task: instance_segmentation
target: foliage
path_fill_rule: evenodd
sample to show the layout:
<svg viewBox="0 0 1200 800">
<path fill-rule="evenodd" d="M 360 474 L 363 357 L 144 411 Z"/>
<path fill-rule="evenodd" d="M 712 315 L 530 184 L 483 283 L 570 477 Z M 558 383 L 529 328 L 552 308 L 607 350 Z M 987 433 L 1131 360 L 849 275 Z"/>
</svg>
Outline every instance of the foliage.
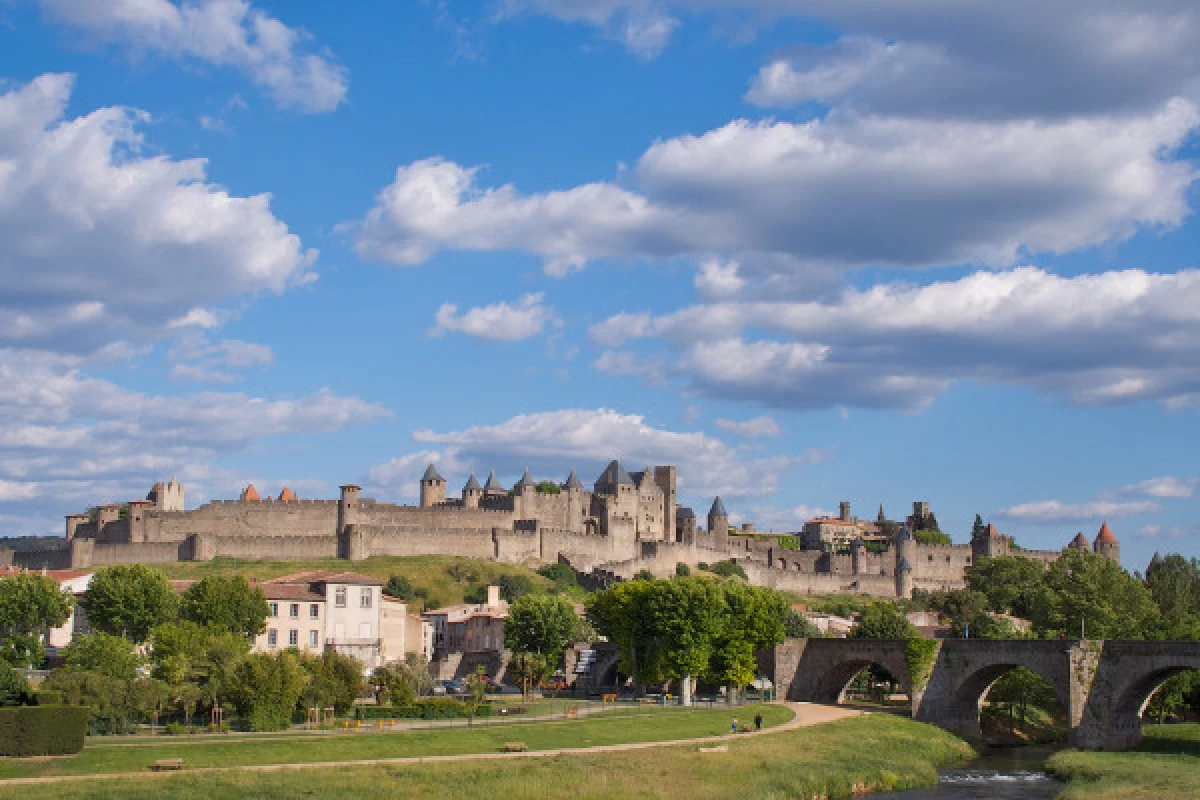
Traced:
<svg viewBox="0 0 1200 800">
<path fill-rule="evenodd" d="M 757 670 L 755 652 L 771 648 L 785 638 L 787 621 L 791 612 L 786 599 L 777 591 L 743 584 L 732 583 L 722 587 L 724 614 L 713 643 L 713 651 L 705 671 L 709 678 L 736 687 L 744 686 L 754 680 Z"/>
<path fill-rule="evenodd" d="M 544 480 L 539 482 L 535 485 L 535 491 L 539 494 L 556 495 L 561 492 L 561 487 L 553 481 Z"/>
<path fill-rule="evenodd" d="M 545 680 L 556 669 L 563 654 L 574 641 L 579 629 L 578 620 L 572 604 L 561 597 L 542 595 L 526 595 L 511 605 L 505 625 L 505 645 L 516 654 L 529 657 L 521 658 L 519 667 L 523 678 L 538 683 Z"/>
<path fill-rule="evenodd" d="M 818 638 L 822 635 L 820 629 L 806 616 L 798 612 L 789 610 L 785 623 L 785 634 L 787 638 Z"/>
<path fill-rule="evenodd" d="M 656 579 L 652 571 L 648 569 L 642 569 L 635 574 L 633 578 L 634 581 L 653 581 Z"/>
<path fill-rule="evenodd" d="M 307 682 L 308 676 L 297 653 L 290 651 L 282 651 L 274 654 L 252 653 L 239 663 L 233 672 L 228 695 L 247 729 L 255 731 L 281 730 L 287 728 Z"/>
<path fill-rule="evenodd" d="M 14 708 L 0 708 L 0 756 L 11 756 L 24 757 L 66 755 L 78 753 L 83 749 L 90 709 L 76 706 L 60 706 L 29 706 Z"/>
<path fill-rule="evenodd" d="M 537 573 L 546 578 L 553 581 L 557 586 L 561 588 L 578 586 L 578 579 L 577 574 L 573 568 L 569 565 L 564 563 L 556 563 L 543 566 L 537 569 Z"/>
<path fill-rule="evenodd" d="M 137 643 L 145 642 L 154 627 L 174 620 L 176 615 L 177 599 L 167 579 L 161 574 L 141 564 L 127 564 L 104 568 L 94 574 L 80 604 L 87 612 L 93 630 L 126 637 Z"/>
<path fill-rule="evenodd" d="M 1132 576 L 1118 564 L 1102 556 L 1067 548 L 1059 559 L 1048 567 L 1030 615 L 1035 629 L 1040 635 L 1049 636 L 1061 633 L 1075 635 L 1083 620 L 1086 636 L 1092 639 L 1139 639 L 1155 635 L 1160 629 L 1160 613 L 1149 590 L 1143 583 Z"/>
<path fill-rule="evenodd" d="M 708 571 L 723 577 L 729 577 L 736 576 L 747 580 L 747 574 L 742 566 L 731 560 L 724 560 L 709 565 Z"/>
<path fill-rule="evenodd" d="M 93 671 L 67 666 L 55 670 L 43 681 L 41 689 L 61 692 L 64 703 L 73 706 L 89 706 L 92 711 L 91 723 L 98 732 L 123 733 L 132 731 L 140 720 L 162 707 L 166 699 L 165 687 L 161 682 L 139 678 L 130 680 L 112 677 Z"/>
<path fill-rule="evenodd" d="M 250 644 L 242 635 L 223 630 L 203 627 L 190 620 L 158 626 L 153 632 L 150 659 L 153 668 L 152 675 L 172 687 L 174 701 L 186 717 L 190 717 L 201 700 L 217 705 L 229 682 L 233 669 L 249 650 Z"/>
<path fill-rule="evenodd" d="M 39 667 L 45 655 L 44 635 L 51 629 L 63 625 L 69 618 L 74 599 L 69 592 L 62 590 L 52 578 L 36 573 L 23 572 L 0 579 L 0 661 L 16 666 Z"/>
<path fill-rule="evenodd" d="M 987 611 L 1010 614 L 1023 618 L 1030 618 L 1045 577 L 1045 568 L 1041 562 L 1020 556 L 1004 556 L 1000 557 L 982 557 L 965 570 L 965 579 L 968 589 L 979 593 L 987 598 Z"/>
<path fill-rule="evenodd" d="M 953 543 L 950 536 L 937 529 L 925 529 L 912 532 L 915 541 L 921 544 L 940 545 L 949 545 Z"/>
<path fill-rule="evenodd" d="M 1165 637 L 1170 638 L 1200 639 L 1200 560 L 1193 557 L 1189 560 L 1178 554 L 1169 554 L 1163 557 L 1156 552 L 1147 568 L 1145 579 L 1145 584 L 1161 613 Z"/>
<path fill-rule="evenodd" d="M 128 639 L 101 632 L 74 636 L 70 644 L 65 651 L 65 661 L 68 666 L 84 671 L 91 671 L 113 679 L 131 680 L 137 677 L 138 668 L 143 664 L 143 659 L 134 649 Z"/>
<path fill-rule="evenodd" d="M 500 590 L 500 594 L 503 599 L 511 604 L 523 596 L 529 594 L 535 590 L 532 580 L 527 575 L 512 574 L 503 574 L 498 577 L 496 583 Z"/>
<path fill-rule="evenodd" d="M 939 647 L 937 640 L 915 637 L 908 640 L 906 644 L 906 660 L 908 668 L 910 684 L 914 692 L 922 690 L 925 686 L 932 672 Z"/>
<path fill-rule="evenodd" d="M 339 653 L 334 650 L 326 650 L 319 654 L 298 654 L 299 664 L 308 675 L 299 697 L 302 708 L 319 707 L 324 708 L 333 707 L 337 713 L 343 714 L 353 707 L 354 701 L 365 692 L 367 684 L 363 676 L 363 664 L 352 656 Z"/>
<path fill-rule="evenodd" d="M 1145 712 L 1160 724 L 1182 711 L 1186 707 L 1190 706 L 1194 709 L 1200 706 L 1200 670 L 1188 670 L 1171 676 L 1159 687 L 1150 699 Z"/>
<path fill-rule="evenodd" d="M 491 715 L 491 707 L 485 703 L 468 702 L 452 698 L 432 698 L 415 703 L 387 706 L 360 706 L 356 708 L 356 716 L 361 719 L 419 719 L 430 720 L 455 719 L 473 717 L 487 717 Z"/>
<path fill-rule="evenodd" d="M 691 574 L 691 570 L 688 564 L 681 562 L 677 562 L 675 569 L 675 575 L 678 577 L 689 577 Z"/>
<path fill-rule="evenodd" d="M 399 600 L 408 601 L 414 599 L 415 595 L 413 585 L 407 577 L 400 575 L 392 575 L 384 587 L 383 592 L 387 595 Z"/>
<path fill-rule="evenodd" d="M 398 666 L 386 665 L 375 668 L 372 673 L 370 679 L 370 684 L 374 692 L 377 705 L 382 706 L 392 705 L 399 706 L 409 706 L 415 702 L 417 692 L 413 682 L 402 665 Z"/>
<path fill-rule="evenodd" d="M 0 662 L 0 707 L 18 706 L 23 704 L 30 690 L 28 682 L 16 669 Z"/>
<path fill-rule="evenodd" d="M 1024 667 L 1016 667 L 1005 674 L 994 683 L 987 693 L 987 703 L 1007 712 L 1010 730 L 1026 727 L 1029 717 L 1029 713 L 1032 708 L 1040 709 L 1054 717 L 1062 713 L 1061 706 L 1052 687 L 1038 674 Z"/>
<path fill-rule="evenodd" d="M 860 620 L 850 631 L 849 636 L 853 638 L 915 638 L 919 636 L 917 629 L 907 619 L 894 603 L 883 601 L 877 601 L 868 606 L 864 611 Z"/>
<path fill-rule="evenodd" d="M 451 564 L 446 567 L 445 571 L 451 578 L 460 583 L 471 584 L 478 582 L 480 575 L 480 571 L 478 565 L 472 563 L 459 561 Z"/>
<path fill-rule="evenodd" d="M 251 586 L 244 576 L 224 576 L 207 576 L 190 586 L 184 593 L 180 603 L 180 619 L 233 632 L 252 638 L 264 632 L 269 611 L 267 599 L 261 589 Z"/>
</svg>

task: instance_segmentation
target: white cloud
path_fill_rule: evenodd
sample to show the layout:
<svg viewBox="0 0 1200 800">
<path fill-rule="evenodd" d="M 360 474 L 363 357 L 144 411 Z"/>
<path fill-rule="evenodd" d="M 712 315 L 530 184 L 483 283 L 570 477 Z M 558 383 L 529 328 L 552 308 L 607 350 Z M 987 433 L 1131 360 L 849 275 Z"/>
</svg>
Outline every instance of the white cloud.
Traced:
<svg viewBox="0 0 1200 800">
<path fill-rule="evenodd" d="M 146 115 L 125 108 L 102 108 L 76 118 L 63 118 L 74 79 L 65 75 L 45 75 L 0 96 L 0 242 L 0 345 L 79 352 L 97 349 L 120 337 L 150 339 L 175 326 L 213 327 L 217 316 L 206 308 L 215 301 L 264 290 L 278 292 L 309 279 L 317 251 L 307 250 L 269 210 L 269 196 L 237 197 L 206 181 L 204 161 L 140 155 L 143 139 L 136 126 Z"/>
<path fill-rule="evenodd" d="M 514 306 L 505 302 L 469 309 L 461 314 L 457 314 L 457 306 L 449 303 L 441 305 L 435 316 L 435 325 L 430 331 L 430 336 L 439 337 L 449 332 L 457 332 L 484 339 L 503 341 L 515 341 L 527 339 L 540 334 L 547 325 L 561 324 L 552 308 L 543 303 L 544 296 L 541 292 L 524 295 Z"/>
<path fill-rule="evenodd" d="M 481 479 L 493 468 L 501 476 L 515 477 L 528 465 L 539 478 L 564 481 L 570 469 L 577 469 L 586 484 L 614 457 L 633 472 L 647 465 L 678 465 L 680 494 L 699 499 L 719 495 L 735 497 L 768 495 L 778 490 L 787 472 L 798 465 L 818 462 L 827 456 L 821 451 L 811 451 L 801 455 L 748 458 L 726 443 L 700 432 L 677 432 L 648 425 L 642 416 L 622 414 L 608 409 L 564 410 L 518 415 L 496 425 L 479 425 L 444 433 L 425 429 L 415 431 L 412 439 L 428 448 L 378 466 L 369 473 L 368 485 L 410 491 L 429 460 L 436 462 L 448 480 L 465 480 L 467 471 L 475 471 Z"/>
<path fill-rule="evenodd" d="M 243 0 L 190 0 L 178 4 L 169 0 L 38 0 L 50 17 L 78 30 L 97 41 L 124 45 L 136 52 L 154 52 L 172 58 L 197 61 L 240 70 L 271 96 L 278 105 L 312 113 L 333 111 L 344 99 L 347 91 L 346 69 L 333 63 L 325 53 L 309 51 L 310 35 L 292 27 Z"/>
<path fill-rule="evenodd" d="M 750 420 L 740 421 L 724 418 L 715 419 L 715 425 L 719 428 L 740 437 L 752 438 L 776 437 L 782 434 L 782 430 L 777 420 L 769 416 L 763 415 Z"/>
<path fill-rule="evenodd" d="M 1158 498 L 1163 499 L 1187 499 L 1193 497 L 1200 482 L 1198 478 L 1180 478 L 1173 476 L 1162 476 L 1126 486 L 1121 489 L 1120 493 L 1125 496 Z"/>
<path fill-rule="evenodd" d="M 694 285 L 699 293 L 706 296 L 719 298 L 735 295 L 742 290 L 746 282 L 739 274 L 739 265 L 736 261 L 724 262 L 716 260 L 710 260 L 702 264 L 694 280 Z"/>
<path fill-rule="evenodd" d="M 1127 238 L 1145 226 L 1178 226 L 1188 212 L 1187 193 L 1198 177 L 1195 167 L 1174 154 L 1200 121 L 1195 105 L 1177 99 L 1144 116 L 1094 117 L 1061 121 L 930 121 L 839 112 L 807 123 L 735 121 L 700 136 L 683 136 L 658 142 L 644 153 L 630 177 L 636 188 L 603 182 L 529 196 L 508 185 L 488 189 L 477 184 L 480 170 L 433 158 L 401 167 L 356 231 L 356 248 L 363 257 L 407 265 L 422 263 L 442 249 L 527 252 L 541 257 L 549 274 L 563 274 L 596 258 L 738 260 L 741 279 L 777 274 L 799 279 L 808 273 L 878 264 L 911 267 L 969 263 L 1010 266 L 1026 252 L 1065 252 Z"/>
<path fill-rule="evenodd" d="M 920 409 L 957 380 L 1025 386 L 1087 405 L 1158 401 L 1173 409 L 1197 403 L 1200 391 L 1200 271 L 1158 274 L 1129 270 L 1064 278 L 1031 267 L 998 273 L 982 272 L 928 285 L 880 284 L 865 290 L 849 289 L 829 302 L 731 302 L 694 306 L 667 315 L 621 314 L 595 324 L 589 331 L 595 343 L 614 348 L 636 339 L 664 340 L 667 356 L 657 352 L 639 357 L 625 351 L 617 369 L 615 358 L 595 365 L 604 371 L 636 374 L 648 358 L 661 376 L 681 378 L 703 393 L 785 408 L 849 406 Z M 763 338 L 747 339 L 749 327 L 762 333 Z"/>
<path fill-rule="evenodd" d="M 1158 511 L 1161 507 L 1156 502 L 1129 502 L 1095 501 L 1073 504 L 1064 503 L 1055 500 L 1019 504 L 1003 510 L 997 515 L 1001 518 L 1033 524 L 1054 524 L 1066 522 L 1102 521 L 1108 519 L 1130 516 Z"/>
</svg>

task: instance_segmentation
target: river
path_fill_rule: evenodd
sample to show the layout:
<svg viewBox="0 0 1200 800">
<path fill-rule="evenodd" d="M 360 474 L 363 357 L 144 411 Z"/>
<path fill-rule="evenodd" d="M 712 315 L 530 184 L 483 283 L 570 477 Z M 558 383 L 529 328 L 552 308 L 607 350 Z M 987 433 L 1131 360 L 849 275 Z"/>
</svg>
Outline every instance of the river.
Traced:
<svg viewBox="0 0 1200 800">
<path fill-rule="evenodd" d="M 869 800 L 1009 800 L 1053 800 L 1066 786 L 1042 772 L 1042 764 L 1054 751 L 1050 749 L 1034 747 L 994 748 L 964 766 L 940 771 L 938 785 L 932 788 L 893 793 L 868 795 Z"/>
</svg>

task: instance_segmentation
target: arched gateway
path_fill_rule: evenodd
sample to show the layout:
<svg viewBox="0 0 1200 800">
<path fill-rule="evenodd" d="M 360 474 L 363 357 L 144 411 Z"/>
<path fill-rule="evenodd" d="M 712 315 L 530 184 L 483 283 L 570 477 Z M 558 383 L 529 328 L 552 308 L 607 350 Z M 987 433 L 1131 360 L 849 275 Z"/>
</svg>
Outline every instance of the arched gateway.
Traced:
<svg viewBox="0 0 1200 800">
<path fill-rule="evenodd" d="M 1068 716 L 1070 745 L 1085 749 L 1124 749 L 1141 741 L 1141 714 L 1152 693 L 1168 678 L 1181 671 L 1200 668 L 1200 642 L 939 639 L 927 665 L 910 664 L 906 639 L 791 639 L 776 647 L 769 667 L 776 686 L 789 700 L 836 703 L 847 683 L 864 667 L 873 664 L 888 670 L 910 693 L 913 717 L 966 736 L 980 737 L 979 709 L 991 684 L 1018 665 L 1037 673 L 1052 687 Z M 921 674 L 915 687 L 910 673 L 914 668 Z"/>
</svg>

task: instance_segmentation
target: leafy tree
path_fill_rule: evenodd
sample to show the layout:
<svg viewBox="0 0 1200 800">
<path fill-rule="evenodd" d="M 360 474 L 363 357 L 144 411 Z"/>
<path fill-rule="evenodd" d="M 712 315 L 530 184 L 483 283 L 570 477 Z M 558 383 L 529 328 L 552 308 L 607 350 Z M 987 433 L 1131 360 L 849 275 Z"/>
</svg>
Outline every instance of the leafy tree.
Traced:
<svg viewBox="0 0 1200 800">
<path fill-rule="evenodd" d="M 1045 569 L 1042 563 L 1033 559 L 1017 556 L 983 557 L 966 569 L 965 580 L 968 588 L 987 597 L 987 610 L 1027 618 L 1031 616 L 1034 603 L 1042 587 Z"/>
<path fill-rule="evenodd" d="M 538 574 L 552 581 L 561 588 L 578 587 L 578 578 L 576 572 L 570 565 L 563 563 L 556 563 L 543 566 L 537 569 Z"/>
<path fill-rule="evenodd" d="M 1160 611 L 1166 638 L 1200 638 L 1200 560 L 1195 558 L 1187 559 L 1177 554 L 1169 554 L 1164 557 L 1155 553 L 1146 571 L 1145 584 Z"/>
<path fill-rule="evenodd" d="M 782 594 L 774 590 L 737 583 L 731 583 L 721 587 L 724 604 L 720 627 L 714 639 L 712 655 L 707 670 L 708 677 L 722 682 L 732 689 L 742 687 L 754 680 L 758 668 L 754 652 L 768 649 L 784 640 L 786 633 L 786 624 L 791 613 L 788 603 Z"/>
<path fill-rule="evenodd" d="M 416 690 L 402 666 L 399 667 L 388 665 L 375 668 L 372 673 L 369 681 L 375 696 L 378 705 L 411 705 L 416 699 Z"/>
<path fill-rule="evenodd" d="M 392 575 L 382 591 L 392 597 L 401 600 L 408 601 L 415 598 L 414 587 L 408 578 L 402 575 Z"/>
<path fill-rule="evenodd" d="M 239 575 L 225 576 L 207 576 L 191 586 L 184 592 L 180 605 L 180 615 L 182 619 L 240 634 L 250 639 L 266 631 L 266 618 L 269 613 L 268 602 L 262 590 L 249 584 L 245 577 Z"/>
<path fill-rule="evenodd" d="M 0 663 L 0 707 L 13 706 L 19 706 L 23 704 L 30 690 L 27 680 L 14 668 L 4 663 Z"/>
<path fill-rule="evenodd" d="M 652 581 L 656 580 L 655 575 L 648 569 L 642 569 L 635 574 L 633 580 L 636 581 Z"/>
<path fill-rule="evenodd" d="M 952 544 L 952 539 L 948 535 L 937 529 L 916 530 L 913 534 L 914 540 L 922 544 L 947 545 Z"/>
<path fill-rule="evenodd" d="M 502 574 L 497 579 L 496 583 L 500 590 L 501 597 L 508 602 L 514 602 L 523 596 L 532 593 L 535 587 L 529 576 L 517 574 Z"/>
<path fill-rule="evenodd" d="M 654 659 L 655 634 L 649 616 L 649 598 L 653 588 L 652 581 L 633 581 L 618 584 L 608 589 L 594 593 L 587 603 L 586 615 L 598 634 L 605 637 L 617 647 L 620 654 L 619 668 L 623 674 L 633 677 L 637 684 L 659 678 Z"/>
<path fill-rule="evenodd" d="M 988 703 L 1007 711 L 1010 730 L 1026 727 L 1030 708 L 1037 708 L 1055 717 L 1063 712 L 1052 687 L 1038 674 L 1024 667 L 1016 667 L 1005 674 L 992 685 L 986 697 Z"/>
<path fill-rule="evenodd" d="M 309 677 L 301 663 L 298 654 L 293 651 L 281 651 L 274 654 L 252 653 L 239 663 L 233 672 L 228 696 L 248 729 L 255 731 L 281 730 L 290 726 L 293 712 L 297 706 Z"/>
<path fill-rule="evenodd" d="M 712 564 L 707 568 L 713 573 L 723 577 L 728 577 L 737 576 L 747 580 L 747 574 L 742 566 L 731 560 L 724 560 Z"/>
<path fill-rule="evenodd" d="M 681 562 L 677 562 L 675 570 L 675 575 L 678 577 L 689 577 L 691 574 L 691 570 L 688 564 Z"/>
<path fill-rule="evenodd" d="M 789 611 L 784 624 L 786 637 L 791 638 L 818 638 L 822 635 L 820 630 L 812 621 L 802 614 L 795 611 Z"/>
<path fill-rule="evenodd" d="M 126 637 L 137 643 L 145 642 L 153 627 L 175 620 L 177 600 L 167 579 L 160 573 L 140 564 L 110 566 L 100 570 L 94 574 L 81 602 L 88 615 L 93 630 Z"/>
<path fill-rule="evenodd" d="M 671 581 L 656 581 L 651 585 L 649 617 L 656 640 L 656 661 L 666 679 L 679 679 L 681 686 L 681 695 L 684 705 L 690 705 L 693 679 L 705 672 L 708 667 L 716 639 L 721 632 L 724 601 L 721 587 L 711 582 L 695 578 L 679 578 Z"/>
<path fill-rule="evenodd" d="M 337 713 L 343 714 L 352 708 L 355 700 L 364 693 L 368 683 L 364 680 L 362 662 L 351 656 L 331 650 L 327 650 L 318 655 L 300 654 L 298 663 L 309 676 L 299 697 L 303 707 L 334 707 Z"/>
<path fill-rule="evenodd" d="M 423 696 L 431 693 L 434 685 L 434 681 L 429 671 L 428 664 L 421 655 L 414 653 L 406 653 L 403 662 L 394 663 L 393 668 L 399 670 L 413 686 L 417 694 Z"/>
<path fill-rule="evenodd" d="M 1160 725 L 1169 717 L 1179 713 L 1188 703 L 1189 696 L 1194 695 L 1200 690 L 1200 670 L 1189 670 L 1174 675 L 1165 681 L 1151 697 L 1145 712 L 1155 718 Z"/>
<path fill-rule="evenodd" d="M 542 595 L 524 595 L 510 607 L 508 617 L 505 623 L 505 645 L 515 653 L 535 656 L 535 659 L 523 659 L 522 668 L 526 673 L 525 677 L 534 682 L 544 681 L 556 669 L 563 654 L 574 641 L 578 630 L 578 619 L 572 604 L 561 597 Z"/>
<path fill-rule="evenodd" d="M 38 667 L 45 656 L 45 637 L 49 630 L 63 625 L 70 616 L 73 598 L 69 592 L 62 590 L 52 578 L 36 573 L 23 572 L 0 579 L 0 661 L 15 666 Z"/>
<path fill-rule="evenodd" d="M 121 637 L 100 632 L 98 633 L 74 636 L 65 653 L 65 661 L 68 666 L 84 671 L 92 671 L 107 677 L 125 680 L 131 680 L 137 677 L 139 668 L 143 663 L 142 657 L 135 651 L 131 642 Z"/>
<path fill-rule="evenodd" d="M 1035 629 L 1040 635 L 1050 636 L 1062 633 L 1075 636 L 1083 622 L 1085 635 L 1093 639 L 1129 638 L 1138 639 L 1158 635 L 1161 625 L 1160 613 L 1147 586 L 1127 572 L 1118 564 L 1102 556 L 1067 548 L 1060 559 L 1049 566 L 1033 605 L 1031 617 Z"/>
<path fill-rule="evenodd" d="M 883 601 L 874 602 L 865 609 L 859 622 L 851 629 L 849 636 L 853 638 L 914 638 L 920 636 L 917 630 L 907 619 L 894 603 Z"/>
<path fill-rule="evenodd" d="M 153 630 L 150 659 L 153 669 L 153 677 L 164 682 L 180 695 L 182 702 L 190 700 L 193 692 L 179 688 L 186 685 L 194 686 L 199 690 L 201 700 L 211 705 L 218 704 L 231 680 L 233 669 L 249 651 L 250 644 L 242 635 L 228 631 L 205 627 L 189 620 L 159 626 Z"/>
<path fill-rule="evenodd" d="M 561 491 L 561 487 L 552 481 L 540 481 L 535 486 L 536 493 L 541 494 L 558 495 Z"/>
</svg>

